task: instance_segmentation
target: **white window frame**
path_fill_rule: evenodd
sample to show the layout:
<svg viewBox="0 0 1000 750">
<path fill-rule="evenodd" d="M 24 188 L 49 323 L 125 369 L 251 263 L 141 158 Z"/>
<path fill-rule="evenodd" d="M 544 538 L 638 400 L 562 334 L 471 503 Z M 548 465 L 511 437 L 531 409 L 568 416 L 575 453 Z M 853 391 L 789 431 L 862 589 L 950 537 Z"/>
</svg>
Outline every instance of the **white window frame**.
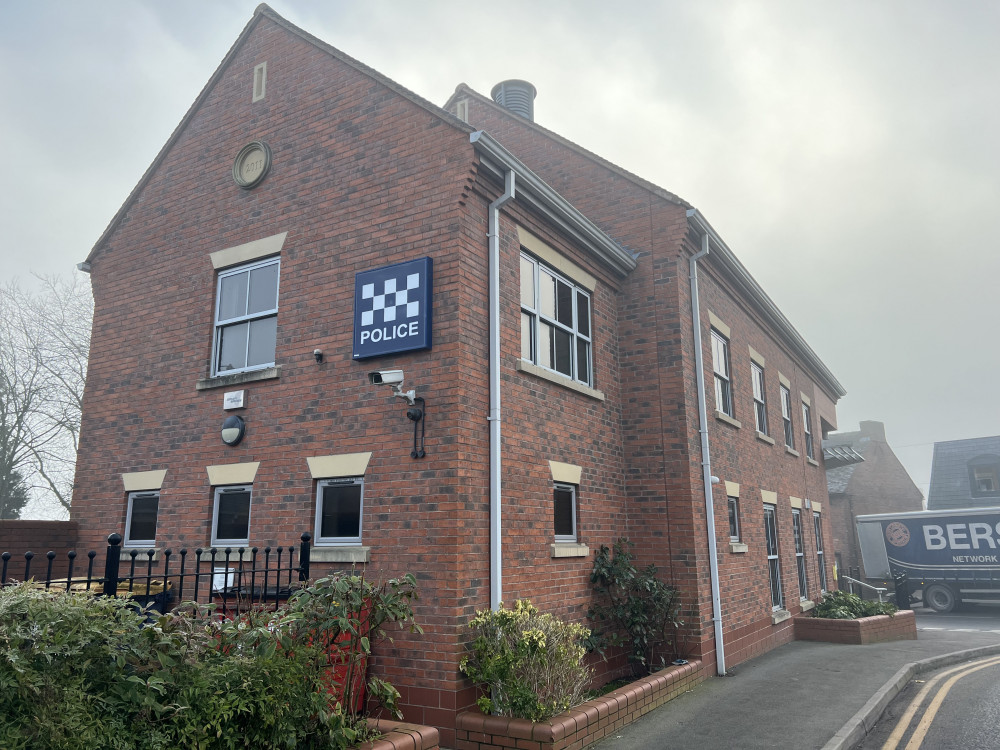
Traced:
<svg viewBox="0 0 1000 750">
<path fill-rule="evenodd" d="M 525 263 L 530 265 L 532 289 L 532 300 L 524 300 L 523 278 L 520 289 L 522 325 L 521 342 L 521 357 L 539 367 L 590 387 L 594 385 L 593 358 L 593 298 L 591 292 L 527 253 L 521 251 L 519 273 L 523 272 Z M 542 270 L 557 281 L 569 286 L 572 293 L 572 326 L 568 326 L 541 312 L 539 299 L 540 291 L 540 274 Z M 570 373 L 568 374 L 542 364 L 539 354 L 540 329 L 543 324 L 550 325 L 570 335 Z M 584 333 L 580 326 L 579 300 L 581 296 L 587 300 L 586 322 L 589 333 Z M 580 377 L 579 348 L 582 342 L 586 347 L 586 377 Z M 529 339 L 526 358 L 523 323 L 524 316 L 528 317 Z"/>
<path fill-rule="evenodd" d="M 555 482 L 553 486 L 553 525 L 554 541 L 557 543 L 576 543 L 578 535 L 577 520 L 577 486 L 572 484 L 560 482 Z M 568 535 L 555 533 L 555 493 L 560 491 L 569 491 L 571 500 L 571 511 L 572 533 Z"/>
<path fill-rule="evenodd" d="M 777 527 L 777 514 L 775 506 L 765 503 L 764 508 L 765 545 L 767 555 L 772 608 L 773 612 L 784 608 L 784 600 L 781 579 L 780 552 Z"/>
<path fill-rule="evenodd" d="M 786 448 L 794 450 L 795 446 L 793 426 L 791 411 L 791 398 L 790 389 L 783 384 L 779 388 L 781 404 L 785 444 Z"/>
<path fill-rule="evenodd" d="M 795 547 L 796 564 L 799 582 L 799 592 L 801 600 L 808 599 L 808 584 L 806 568 L 804 556 L 804 545 L 802 521 L 802 514 L 800 509 L 793 508 L 792 512 L 793 518 L 793 527 Z"/>
<path fill-rule="evenodd" d="M 805 451 L 808 458 L 815 460 L 813 435 L 811 429 L 811 409 L 809 405 L 802 401 L 805 444 Z"/>
<path fill-rule="evenodd" d="M 131 531 L 133 512 L 133 504 L 135 499 L 146 499 L 152 497 L 156 497 L 158 505 L 160 498 L 160 491 L 137 491 L 129 492 L 127 498 L 127 511 L 123 547 L 143 547 L 147 548 L 155 546 L 155 525 L 158 525 L 158 512 L 159 508 L 157 506 L 157 517 L 154 527 L 154 534 L 152 539 L 133 539 L 131 536 Z"/>
<path fill-rule="evenodd" d="M 822 528 L 822 515 L 814 512 L 813 517 L 816 542 L 816 547 L 817 561 L 819 573 L 819 580 L 821 592 L 827 592 L 827 576 L 825 566 L 825 561 Z"/>
<path fill-rule="evenodd" d="M 730 417 L 734 417 L 733 392 L 731 378 L 731 364 L 729 348 L 729 339 L 712 327 L 711 334 L 713 367 L 716 405 L 716 410 Z"/>
<path fill-rule="evenodd" d="M 252 483 L 243 485 L 234 485 L 218 486 L 214 488 L 213 513 L 211 532 L 211 547 L 247 547 L 249 543 L 249 537 L 252 520 L 253 494 Z M 224 494 L 244 491 L 250 494 L 247 525 L 247 536 L 243 538 L 220 538 L 217 534 L 218 528 L 220 499 Z"/>
<path fill-rule="evenodd" d="M 755 422 L 755 427 L 758 432 L 764 435 L 769 435 L 767 412 L 765 383 L 763 367 L 756 362 L 751 361 L 751 370 L 753 394 Z"/>
<path fill-rule="evenodd" d="M 314 538 L 316 546 L 358 546 L 362 545 L 364 505 L 364 476 L 342 477 L 324 479 L 317 481 L 315 516 Z M 358 535 L 349 537 L 322 536 L 323 497 L 325 488 L 338 486 L 359 486 L 358 511 Z"/>
<path fill-rule="evenodd" d="M 280 283 L 280 256 L 275 256 L 231 267 L 219 272 L 216 281 L 216 294 L 213 323 L 213 345 L 211 370 L 212 376 L 224 376 L 260 370 L 273 366 L 275 362 L 273 353 L 271 361 L 242 367 L 224 370 L 219 370 L 219 358 L 221 354 L 222 333 L 224 329 L 238 325 L 277 316 L 279 305 Z M 247 281 L 249 286 L 251 272 L 274 264 L 278 269 L 275 292 L 275 304 L 272 308 L 220 321 L 220 313 L 222 302 L 222 288 L 224 279 L 247 271 Z M 248 331 L 247 342 L 247 350 L 249 350 L 250 336 Z M 249 301 L 249 288 L 246 296 Z"/>
<path fill-rule="evenodd" d="M 741 542 L 741 526 L 739 508 L 739 498 L 735 496 L 728 496 L 727 500 L 729 525 L 729 537 L 731 542 Z"/>
</svg>

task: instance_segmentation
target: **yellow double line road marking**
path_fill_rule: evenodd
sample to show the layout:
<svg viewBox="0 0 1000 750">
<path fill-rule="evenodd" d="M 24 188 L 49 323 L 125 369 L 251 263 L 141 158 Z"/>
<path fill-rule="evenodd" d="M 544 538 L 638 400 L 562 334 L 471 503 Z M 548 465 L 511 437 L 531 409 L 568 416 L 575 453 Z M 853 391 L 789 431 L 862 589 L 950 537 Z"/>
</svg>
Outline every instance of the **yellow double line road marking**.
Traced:
<svg viewBox="0 0 1000 750">
<path fill-rule="evenodd" d="M 961 665 L 940 673 L 926 683 L 909 705 L 881 750 L 895 750 L 905 735 L 916 712 L 930 693 L 935 690 L 941 681 L 948 678 L 939 689 L 925 711 L 904 750 L 919 750 L 928 731 L 945 697 L 956 682 L 966 676 L 983 669 L 1000 664 L 1000 657 L 991 657 L 987 659 Z"/>
</svg>

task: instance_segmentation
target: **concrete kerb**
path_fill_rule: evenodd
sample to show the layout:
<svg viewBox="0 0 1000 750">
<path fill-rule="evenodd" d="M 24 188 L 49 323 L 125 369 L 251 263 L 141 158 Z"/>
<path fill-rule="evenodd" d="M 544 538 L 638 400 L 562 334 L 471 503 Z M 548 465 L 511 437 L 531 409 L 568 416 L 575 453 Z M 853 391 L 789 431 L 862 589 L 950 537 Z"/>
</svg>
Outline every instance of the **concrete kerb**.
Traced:
<svg viewBox="0 0 1000 750">
<path fill-rule="evenodd" d="M 923 673 L 984 656 L 1000 653 L 1000 645 L 991 645 L 939 655 L 904 665 L 835 735 L 821 750 L 851 750 L 861 743 L 877 722 L 888 705 L 914 676 Z"/>
</svg>

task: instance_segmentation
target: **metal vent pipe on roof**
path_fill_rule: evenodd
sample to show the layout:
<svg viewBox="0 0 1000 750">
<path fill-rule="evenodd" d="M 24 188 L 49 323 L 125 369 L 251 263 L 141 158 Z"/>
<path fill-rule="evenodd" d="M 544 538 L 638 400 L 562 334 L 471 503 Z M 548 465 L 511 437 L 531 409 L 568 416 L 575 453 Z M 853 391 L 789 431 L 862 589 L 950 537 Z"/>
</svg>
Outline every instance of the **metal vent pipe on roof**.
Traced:
<svg viewBox="0 0 1000 750">
<path fill-rule="evenodd" d="M 531 121 L 534 120 L 533 104 L 536 94 L 536 88 L 529 82 L 517 79 L 511 79 L 499 83 L 492 89 L 491 96 L 494 101 L 514 113 Z"/>
</svg>

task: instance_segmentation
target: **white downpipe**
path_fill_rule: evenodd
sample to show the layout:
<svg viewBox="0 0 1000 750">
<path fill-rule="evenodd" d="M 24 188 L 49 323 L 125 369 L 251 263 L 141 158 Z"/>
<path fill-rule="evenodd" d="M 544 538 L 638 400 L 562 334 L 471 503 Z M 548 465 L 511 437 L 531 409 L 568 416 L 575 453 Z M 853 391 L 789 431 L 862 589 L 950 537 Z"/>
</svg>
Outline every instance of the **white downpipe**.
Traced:
<svg viewBox="0 0 1000 750">
<path fill-rule="evenodd" d="M 497 610 L 502 600 L 501 442 L 500 343 L 500 285 L 499 281 L 500 263 L 499 217 L 500 208 L 515 197 L 515 173 L 508 169 L 505 178 L 505 193 L 489 205 L 488 225 L 489 253 L 489 296 L 490 340 L 489 367 L 490 408 L 488 418 L 490 426 L 490 598 L 492 610 Z"/>
<path fill-rule="evenodd" d="M 713 609 L 713 620 L 716 649 L 717 675 L 722 676 L 726 675 L 724 640 L 722 623 L 713 492 L 706 398 L 704 375 L 704 365 L 697 272 L 697 261 L 709 253 L 709 236 L 706 232 L 702 237 L 702 249 L 689 259 L 692 315 L 694 336 L 695 361 L 702 459 L 703 478 L 707 524 L 708 543 Z"/>
</svg>

